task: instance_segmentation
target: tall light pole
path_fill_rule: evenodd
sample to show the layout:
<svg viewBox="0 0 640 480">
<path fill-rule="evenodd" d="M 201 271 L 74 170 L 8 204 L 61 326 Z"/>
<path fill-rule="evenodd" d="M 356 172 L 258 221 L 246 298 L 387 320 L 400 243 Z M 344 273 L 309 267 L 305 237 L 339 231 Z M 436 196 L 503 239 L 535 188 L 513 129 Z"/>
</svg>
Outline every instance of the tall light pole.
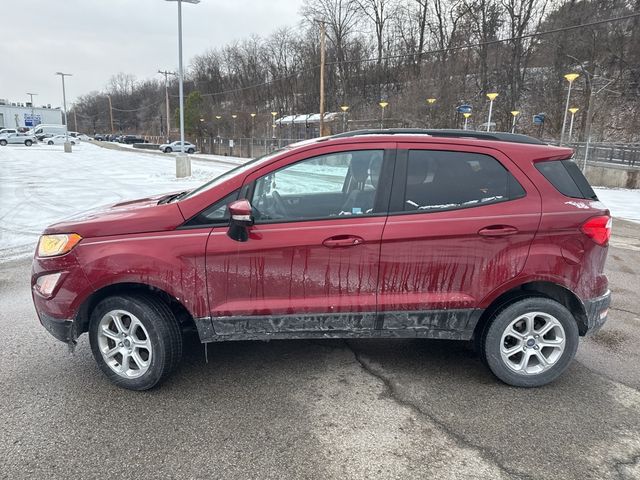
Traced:
<svg viewBox="0 0 640 480">
<path fill-rule="evenodd" d="M 560 141 L 559 145 L 561 146 L 563 144 L 564 140 L 565 131 L 568 112 L 569 106 L 570 96 L 572 87 L 572 83 L 580 76 L 576 73 L 570 73 L 563 76 L 568 81 L 569 85 L 564 114 L 562 127 Z"/>
<path fill-rule="evenodd" d="M 517 120 L 517 116 L 521 113 L 517 110 L 514 110 L 510 112 L 512 114 L 513 118 L 511 133 L 515 133 L 515 129 Z"/>
<path fill-rule="evenodd" d="M 383 100 L 379 102 L 379 106 L 381 107 L 381 114 L 380 129 L 384 129 L 384 115 L 385 109 L 389 104 L 388 102 Z"/>
<path fill-rule="evenodd" d="M 65 136 L 64 151 L 67 153 L 71 153 L 72 151 L 71 145 L 68 138 L 68 125 L 67 116 L 66 97 L 65 80 L 65 76 L 72 76 L 72 74 L 65 73 L 61 72 L 56 72 L 56 76 L 57 75 L 61 76 L 62 81 L 63 99 L 63 103 L 65 126 Z"/>
<path fill-rule="evenodd" d="M 324 21 L 316 19 L 316 20 L 320 25 L 320 92 L 320 103 L 319 107 L 320 111 L 319 113 L 320 117 L 319 122 L 319 133 L 320 137 L 324 136 L 324 126 L 325 104 L 325 62 L 326 26 Z"/>
<path fill-rule="evenodd" d="M 272 139 L 276 139 L 276 127 L 275 120 L 278 113 L 277 111 L 271 111 L 272 119 Z M 322 119 L 321 122 L 322 124 Z"/>
<path fill-rule="evenodd" d="M 468 120 L 469 118 L 472 114 L 469 112 L 464 112 L 463 115 L 465 119 L 464 124 L 464 128 L 462 129 L 467 130 L 468 128 Z"/>
<path fill-rule="evenodd" d="M 485 95 L 489 98 L 490 102 L 489 110 L 488 114 L 487 127 L 486 131 L 489 132 L 491 127 L 492 108 L 494 100 L 496 99 L 499 94 L 497 93 L 488 93 Z"/>
<path fill-rule="evenodd" d="M 433 106 L 435 103 L 437 99 L 435 97 L 431 97 L 426 100 L 429 107 L 429 112 L 431 119 L 431 123 L 433 123 Z"/>
<path fill-rule="evenodd" d="M 180 153 L 176 158 L 176 177 L 184 177 L 191 176 L 191 166 L 189 157 L 184 152 L 185 135 L 184 130 L 184 94 L 183 83 L 184 77 L 183 66 L 182 31 L 182 2 L 194 4 L 200 3 L 200 0 L 165 0 L 168 1 L 177 1 L 178 7 L 178 45 L 179 67 L 178 77 L 179 81 L 180 137 L 181 144 L 180 149 Z"/>
<path fill-rule="evenodd" d="M 31 118 L 32 128 L 35 128 L 36 126 L 34 123 L 34 117 L 35 113 L 34 112 L 34 108 L 33 97 L 38 95 L 37 93 L 33 93 L 27 92 L 26 94 L 30 96 L 31 114 Z"/>
<path fill-rule="evenodd" d="M 579 110 L 579 108 L 575 107 L 569 108 L 569 110 L 571 114 L 570 125 L 568 137 L 568 141 L 571 142 L 575 115 Z"/>
<path fill-rule="evenodd" d="M 235 140 L 236 132 L 236 124 L 237 114 L 232 114 L 231 116 L 233 120 L 233 137 Z"/>
<path fill-rule="evenodd" d="M 347 111 L 349 110 L 349 106 L 345 105 L 341 105 L 340 108 L 342 110 L 343 114 L 343 132 L 346 132 L 347 130 L 347 118 L 346 120 Z"/>
<path fill-rule="evenodd" d="M 158 70 L 158 73 L 164 76 L 165 80 L 165 94 L 166 116 L 166 138 L 167 142 L 170 142 L 170 108 L 168 86 L 168 75 L 176 75 L 176 72 L 164 71 Z"/>
<path fill-rule="evenodd" d="M 249 155 L 252 159 L 253 157 L 254 138 L 255 136 L 255 118 L 257 114 L 255 112 L 251 112 L 253 113 L 250 113 L 251 119 L 251 137 Z"/>
</svg>

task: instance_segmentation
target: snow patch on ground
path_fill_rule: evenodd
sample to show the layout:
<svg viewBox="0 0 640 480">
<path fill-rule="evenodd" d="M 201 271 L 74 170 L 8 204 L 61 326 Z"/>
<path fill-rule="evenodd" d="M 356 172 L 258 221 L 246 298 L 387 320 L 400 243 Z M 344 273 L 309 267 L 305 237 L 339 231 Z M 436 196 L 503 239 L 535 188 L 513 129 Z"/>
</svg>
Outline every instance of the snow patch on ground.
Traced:
<svg viewBox="0 0 640 480">
<path fill-rule="evenodd" d="M 612 216 L 635 222 L 640 223 L 640 190 L 636 189 L 614 189 L 595 187 L 594 189 L 599 199 L 611 212 Z"/>
<path fill-rule="evenodd" d="M 229 157 L 207 156 L 207 160 L 193 160 L 192 165 L 192 177 L 185 179 L 175 179 L 175 158 L 171 155 L 107 149 L 85 142 L 73 148 L 73 153 L 65 154 L 62 146 L 35 145 L 31 147 L 19 146 L 0 147 L 0 261 L 28 256 L 33 253 L 38 238 L 44 228 L 50 224 L 74 214 L 107 204 L 156 194 L 194 188 L 247 160 Z"/>
</svg>

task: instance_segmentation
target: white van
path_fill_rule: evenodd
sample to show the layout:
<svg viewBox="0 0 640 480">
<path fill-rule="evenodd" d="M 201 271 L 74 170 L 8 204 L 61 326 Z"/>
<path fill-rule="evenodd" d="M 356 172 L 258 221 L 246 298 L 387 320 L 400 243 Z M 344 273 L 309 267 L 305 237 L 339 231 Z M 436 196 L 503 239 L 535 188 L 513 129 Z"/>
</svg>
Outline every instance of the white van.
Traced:
<svg viewBox="0 0 640 480">
<path fill-rule="evenodd" d="M 28 133 L 34 136 L 41 141 L 45 138 L 54 137 L 52 136 L 65 134 L 66 130 L 65 125 L 55 124 L 41 124 L 32 129 Z"/>
</svg>

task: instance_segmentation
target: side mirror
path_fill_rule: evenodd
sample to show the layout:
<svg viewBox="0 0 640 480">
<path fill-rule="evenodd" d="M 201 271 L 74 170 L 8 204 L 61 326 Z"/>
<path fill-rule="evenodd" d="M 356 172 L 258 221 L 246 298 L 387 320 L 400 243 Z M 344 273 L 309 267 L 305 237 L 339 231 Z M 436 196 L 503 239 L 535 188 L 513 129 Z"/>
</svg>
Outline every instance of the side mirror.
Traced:
<svg viewBox="0 0 640 480">
<path fill-rule="evenodd" d="M 244 242 L 248 240 L 248 227 L 253 225 L 252 208 L 250 202 L 245 199 L 234 201 L 229 206 L 230 218 L 229 229 L 227 233 L 230 238 L 234 240 Z"/>
</svg>

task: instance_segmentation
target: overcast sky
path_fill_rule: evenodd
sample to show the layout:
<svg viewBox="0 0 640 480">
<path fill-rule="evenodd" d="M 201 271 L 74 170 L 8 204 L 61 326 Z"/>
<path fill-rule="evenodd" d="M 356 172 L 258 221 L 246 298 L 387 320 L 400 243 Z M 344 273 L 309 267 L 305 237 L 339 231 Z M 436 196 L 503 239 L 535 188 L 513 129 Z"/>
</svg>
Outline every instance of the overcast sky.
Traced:
<svg viewBox="0 0 640 480">
<path fill-rule="evenodd" d="M 74 74 L 66 82 L 68 102 L 93 90 L 102 90 L 111 75 L 120 72 L 135 74 L 138 79 L 158 76 L 157 69 L 177 70 L 177 3 L 164 0 L 2 0 L 2 25 L 0 29 L 0 97 L 15 102 L 29 101 L 26 92 L 39 93 L 33 100 L 36 105 L 47 104 L 58 105 L 62 103 L 60 77 L 53 75 L 58 71 Z M 183 44 L 185 68 L 193 56 L 213 47 L 221 46 L 229 42 L 247 37 L 253 33 L 264 36 L 283 26 L 296 26 L 300 20 L 299 11 L 303 0 L 202 0 L 199 5 L 183 4 Z"/>
</svg>

